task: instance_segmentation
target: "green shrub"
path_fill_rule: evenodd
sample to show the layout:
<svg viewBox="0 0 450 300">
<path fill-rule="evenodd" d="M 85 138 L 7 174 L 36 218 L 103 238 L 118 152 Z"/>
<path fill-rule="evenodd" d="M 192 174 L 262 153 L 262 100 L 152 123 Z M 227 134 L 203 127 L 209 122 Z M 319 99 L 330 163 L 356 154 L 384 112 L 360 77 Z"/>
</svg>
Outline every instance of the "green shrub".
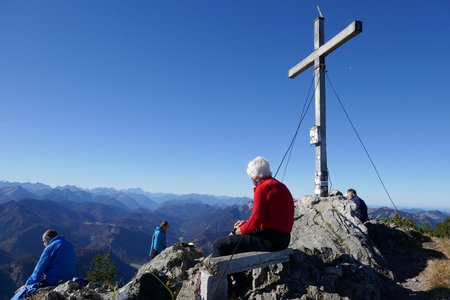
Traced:
<svg viewBox="0 0 450 300">
<path fill-rule="evenodd" d="M 431 235 L 438 237 L 444 238 L 445 237 L 449 238 L 450 236 L 450 217 L 448 217 L 442 222 L 437 224 L 433 231 L 432 229 Z"/>
<path fill-rule="evenodd" d="M 433 230 L 430 225 L 429 223 L 426 223 L 422 225 L 419 229 L 422 234 L 432 235 Z"/>
<path fill-rule="evenodd" d="M 419 230 L 419 227 L 415 224 L 413 220 L 405 217 L 403 217 L 398 214 L 393 214 L 395 215 L 391 218 L 389 223 L 391 223 L 397 226 L 398 227 L 406 229 L 410 229 Z"/>
<path fill-rule="evenodd" d="M 442 222 L 437 224 L 434 229 L 428 223 L 424 224 L 420 227 L 415 224 L 413 220 L 405 217 L 400 216 L 399 214 L 394 214 L 390 219 L 383 217 L 379 220 L 386 224 L 393 224 L 400 228 L 409 229 L 413 229 L 423 234 L 431 235 L 436 237 L 445 238 L 445 237 L 450 238 L 450 217 L 448 217 Z"/>
<path fill-rule="evenodd" d="M 386 217 L 384 217 L 384 216 L 380 218 L 380 221 L 384 223 L 385 224 L 389 224 L 390 219 Z"/>
<path fill-rule="evenodd" d="M 114 285 L 115 281 L 116 274 L 116 270 L 115 266 L 111 262 L 109 253 L 105 253 L 104 255 L 97 254 L 92 260 L 91 265 L 91 270 L 88 271 L 88 280 L 90 281 L 99 283 L 105 285 Z"/>
</svg>

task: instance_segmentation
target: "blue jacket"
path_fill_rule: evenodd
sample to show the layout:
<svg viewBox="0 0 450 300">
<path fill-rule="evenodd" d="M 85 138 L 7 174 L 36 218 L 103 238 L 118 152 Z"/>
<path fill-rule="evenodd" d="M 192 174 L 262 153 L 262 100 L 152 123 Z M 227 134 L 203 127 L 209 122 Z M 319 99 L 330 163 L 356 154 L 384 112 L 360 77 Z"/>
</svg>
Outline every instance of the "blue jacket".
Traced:
<svg viewBox="0 0 450 300">
<path fill-rule="evenodd" d="M 369 220 L 368 217 L 368 211 L 367 207 L 365 203 L 362 199 L 357 196 L 352 197 L 352 201 L 356 204 L 356 208 L 355 213 L 356 217 L 363 223 Z"/>
<path fill-rule="evenodd" d="M 159 253 L 163 251 L 166 247 L 166 232 L 162 231 L 158 225 L 155 229 L 152 239 L 152 249 L 158 252 Z"/>
<path fill-rule="evenodd" d="M 66 241 L 62 235 L 59 235 L 50 240 L 48 244 L 43 251 L 39 260 L 32 274 L 26 282 L 26 285 L 31 285 L 40 281 L 43 274 L 45 279 L 50 285 L 55 285 L 62 280 L 65 281 L 72 279 L 74 277 L 75 257 L 74 247 L 70 242 Z"/>
</svg>

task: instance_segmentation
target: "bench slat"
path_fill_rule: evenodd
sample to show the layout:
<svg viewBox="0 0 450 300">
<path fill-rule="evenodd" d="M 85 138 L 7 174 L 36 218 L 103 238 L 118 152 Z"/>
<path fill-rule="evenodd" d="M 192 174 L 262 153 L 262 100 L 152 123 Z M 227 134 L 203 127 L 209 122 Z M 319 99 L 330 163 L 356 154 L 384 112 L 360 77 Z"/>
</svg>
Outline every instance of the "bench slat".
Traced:
<svg viewBox="0 0 450 300">
<path fill-rule="evenodd" d="M 245 271 L 249 270 L 279 263 L 283 263 L 289 261 L 289 255 L 293 254 L 293 249 L 288 248 L 281 251 L 273 252 L 250 252 L 242 253 L 234 255 L 226 271 L 227 274 L 231 274 Z M 210 258 L 207 264 L 209 269 L 215 272 L 223 272 L 227 266 L 230 256 L 221 256 L 223 257 Z"/>
</svg>

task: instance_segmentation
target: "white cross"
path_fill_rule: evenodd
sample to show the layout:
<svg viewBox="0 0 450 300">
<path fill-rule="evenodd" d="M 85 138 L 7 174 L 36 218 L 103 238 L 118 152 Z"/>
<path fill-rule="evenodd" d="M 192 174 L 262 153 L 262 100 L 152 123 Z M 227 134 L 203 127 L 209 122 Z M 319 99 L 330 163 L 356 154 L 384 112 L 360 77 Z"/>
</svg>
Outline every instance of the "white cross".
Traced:
<svg viewBox="0 0 450 300">
<path fill-rule="evenodd" d="M 311 143 L 316 145 L 316 154 L 315 187 L 314 191 L 316 195 L 324 197 L 328 195 L 328 174 L 326 148 L 326 128 L 325 83 L 325 57 L 333 51 L 358 34 L 362 31 L 362 21 L 354 21 L 338 34 L 324 44 L 324 17 L 318 17 L 314 23 L 314 52 L 290 69 L 288 74 L 289 78 L 294 78 L 314 64 L 315 86 L 315 125 L 311 130 Z"/>
</svg>

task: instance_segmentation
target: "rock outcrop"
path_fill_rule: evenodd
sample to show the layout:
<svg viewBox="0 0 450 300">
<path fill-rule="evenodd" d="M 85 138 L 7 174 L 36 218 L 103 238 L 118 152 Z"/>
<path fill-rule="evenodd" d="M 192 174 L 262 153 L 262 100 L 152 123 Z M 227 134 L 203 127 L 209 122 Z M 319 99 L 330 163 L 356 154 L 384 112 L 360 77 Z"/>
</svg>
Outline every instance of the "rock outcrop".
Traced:
<svg viewBox="0 0 450 300">
<path fill-rule="evenodd" d="M 301 250 L 302 252 L 319 255 L 324 262 L 330 262 L 344 255 L 348 255 L 366 265 L 374 267 L 379 269 L 386 268 L 386 262 L 372 242 L 369 237 L 367 227 L 358 220 L 353 214 L 353 210 L 354 204 L 350 201 L 345 200 L 340 196 L 336 196 L 325 198 L 320 198 L 313 196 L 305 196 L 295 203 L 295 220 L 292 232 L 290 247 Z"/>
<path fill-rule="evenodd" d="M 89 283 L 85 286 L 75 281 L 69 281 L 54 287 L 49 287 L 43 288 L 38 290 L 38 292 L 27 299 L 36 300 L 36 299 L 45 300 L 70 300 L 81 299 L 104 300 L 108 300 L 112 298 L 113 293 L 113 289 L 110 287 L 104 287 L 96 283 Z"/>
<path fill-rule="evenodd" d="M 178 286 L 179 290 L 177 299 L 183 299 L 187 300 L 192 299 L 196 299 L 196 294 L 199 295 L 199 272 L 204 258 L 202 252 L 198 249 L 194 247 L 187 247 L 177 244 L 166 249 L 148 263 L 143 265 L 139 270 L 135 278 L 139 278 L 143 274 L 148 271 L 152 271 L 167 275 L 174 286 Z"/>
<path fill-rule="evenodd" d="M 152 260 L 141 267 L 135 277 L 140 277 L 145 272 L 150 270 L 165 274 L 173 280 L 178 281 L 182 281 L 187 280 L 193 271 L 200 265 L 204 258 L 202 252 L 197 248 L 188 246 L 184 246 L 180 244 L 176 244 L 167 248 Z"/>
<path fill-rule="evenodd" d="M 290 247 L 296 249 L 290 263 L 253 270 L 252 279 L 259 278 L 259 284 L 248 291 L 241 294 L 242 299 L 266 300 L 273 299 L 403 299 L 442 299 L 429 292 L 414 292 L 403 287 L 400 283 L 418 274 L 425 267 L 427 258 L 440 258 L 443 254 L 424 249 L 421 244 L 428 239 L 419 233 L 390 227 L 375 220 L 363 225 L 353 214 L 353 203 L 346 200 L 340 195 L 323 198 L 306 196 L 296 202 L 295 220 Z"/>
<path fill-rule="evenodd" d="M 241 297 L 251 299 L 301 299 L 382 299 L 385 292 L 383 288 L 383 279 L 390 280 L 394 277 L 389 271 L 385 260 L 369 237 L 367 227 L 356 218 L 353 213 L 353 204 L 345 199 L 340 195 L 324 198 L 306 196 L 295 202 L 295 220 L 291 238 L 290 247 L 296 249 L 290 263 L 276 265 L 262 269 L 253 269 L 252 276 L 261 278 L 259 286 L 253 286 L 251 291 L 244 293 Z"/>
</svg>

